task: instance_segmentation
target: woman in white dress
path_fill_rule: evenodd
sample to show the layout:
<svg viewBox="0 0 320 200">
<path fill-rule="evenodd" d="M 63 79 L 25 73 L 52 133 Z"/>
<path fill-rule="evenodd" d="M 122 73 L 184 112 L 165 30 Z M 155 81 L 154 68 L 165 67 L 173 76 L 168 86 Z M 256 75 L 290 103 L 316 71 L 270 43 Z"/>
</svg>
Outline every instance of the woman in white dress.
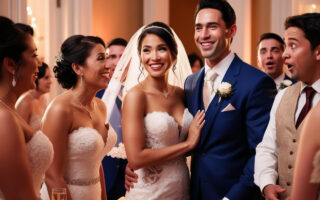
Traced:
<svg viewBox="0 0 320 200">
<path fill-rule="evenodd" d="M 53 162 L 46 174 L 45 184 L 50 194 L 53 188 L 67 188 L 68 199 L 81 200 L 95 200 L 106 199 L 105 182 L 101 162 L 103 158 L 116 142 L 116 137 L 107 134 L 107 129 L 104 123 L 106 119 L 106 108 L 103 102 L 99 99 L 95 97 L 96 92 L 107 87 L 108 77 L 106 65 L 106 60 L 105 45 L 102 39 L 90 36 L 74 35 L 65 40 L 61 47 L 61 51 L 56 58 L 57 64 L 53 70 L 58 81 L 67 91 L 54 99 L 49 105 L 43 117 L 43 131 L 53 143 L 55 154 Z M 42 199 L 49 199 L 45 186 L 42 191 Z"/>
<path fill-rule="evenodd" d="M 172 31 L 166 24 L 159 22 L 154 22 L 143 28 L 137 42 L 138 46 L 138 53 L 141 61 L 141 65 L 147 72 L 145 79 L 135 86 L 126 94 L 123 105 L 123 131 L 124 143 L 129 165 L 135 172 L 138 176 L 138 180 L 130 190 L 126 194 L 126 199 L 180 199 L 182 200 L 189 199 L 189 174 L 184 154 L 193 149 L 198 143 L 200 136 L 200 132 L 204 124 L 204 112 L 200 111 L 195 115 L 194 119 L 184 105 L 184 93 L 182 88 L 172 85 L 168 81 L 169 75 L 169 71 L 173 71 L 173 76 L 179 77 L 182 74 L 175 73 L 175 69 L 186 67 L 190 71 L 190 65 L 182 66 L 177 64 L 177 57 L 181 54 L 185 53 L 183 48 L 177 48 L 176 37 Z M 130 75 L 130 67 L 128 72 Z"/>
<path fill-rule="evenodd" d="M 300 140 L 298 149 L 297 158 L 295 164 L 293 183 L 292 189 L 289 200 L 297 200 L 304 199 L 313 200 L 320 199 L 319 193 L 320 179 L 320 134 L 319 136 L 320 129 L 320 125 L 319 121 L 320 117 L 320 104 L 317 104 L 309 113 L 306 118 L 300 137 Z"/>
<path fill-rule="evenodd" d="M 47 137 L 40 131 L 36 131 L 27 124 L 19 115 L 15 109 L 14 106 L 18 97 L 27 90 L 35 88 L 35 81 L 37 77 L 38 67 L 40 64 L 37 54 L 35 44 L 31 35 L 26 34 L 15 28 L 12 21 L 4 17 L 0 17 L 0 111 L 0 171 L 0 199 L 19 199 L 30 200 L 39 199 L 40 195 L 40 188 L 44 174 L 53 159 L 53 150 L 52 145 Z"/>
<path fill-rule="evenodd" d="M 30 126 L 36 130 L 40 130 L 40 126 L 42 117 L 44 113 L 45 109 L 47 105 L 46 101 L 45 96 L 44 94 L 49 93 L 52 82 L 52 78 L 50 69 L 47 64 L 43 62 L 41 67 L 39 67 L 38 77 L 36 80 L 36 88 L 31 90 L 30 90 L 22 95 L 17 101 L 16 106 L 15 104 L 16 109 L 22 118 L 29 123 Z"/>
</svg>

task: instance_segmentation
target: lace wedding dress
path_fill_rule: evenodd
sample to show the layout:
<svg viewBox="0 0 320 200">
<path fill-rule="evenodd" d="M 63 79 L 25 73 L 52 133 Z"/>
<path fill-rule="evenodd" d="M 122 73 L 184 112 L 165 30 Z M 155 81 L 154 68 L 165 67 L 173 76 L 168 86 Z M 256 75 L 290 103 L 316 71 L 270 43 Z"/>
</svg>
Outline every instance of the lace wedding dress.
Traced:
<svg viewBox="0 0 320 200">
<path fill-rule="evenodd" d="M 45 134 L 44 135 L 41 131 L 37 131 L 27 143 L 27 150 L 30 163 L 30 167 L 31 169 L 34 186 L 35 193 L 40 197 L 40 188 L 44 178 L 45 171 L 47 170 L 51 163 L 53 159 L 53 148 L 52 144 Z M 1 200 L 5 199 L 2 195 L 0 190 L 0 200 Z"/>
<path fill-rule="evenodd" d="M 69 134 L 67 160 L 64 177 L 71 195 L 72 199 L 79 200 L 100 200 L 101 198 L 100 168 L 102 159 L 115 144 L 116 142 L 116 135 L 112 134 L 108 134 L 107 142 L 105 143 L 101 135 L 95 129 L 87 127 L 82 127 Z M 49 200 L 49 198 L 45 184 L 41 191 L 43 200 Z"/>
<path fill-rule="evenodd" d="M 134 188 L 130 189 L 130 191 L 126 193 L 125 200 L 153 200 L 164 199 L 185 200 L 189 199 L 189 175 L 188 168 L 186 164 L 186 160 L 184 156 L 179 157 L 163 164 L 144 168 L 135 171 L 138 176 L 138 182 L 134 184 Z M 144 119 L 146 138 L 146 146 L 149 148 L 162 148 L 176 144 L 185 140 L 187 136 L 188 130 L 193 118 L 186 108 L 184 111 L 181 130 L 179 130 L 178 124 L 171 115 L 165 112 L 153 112 L 146 115 Z"/>
</svg>

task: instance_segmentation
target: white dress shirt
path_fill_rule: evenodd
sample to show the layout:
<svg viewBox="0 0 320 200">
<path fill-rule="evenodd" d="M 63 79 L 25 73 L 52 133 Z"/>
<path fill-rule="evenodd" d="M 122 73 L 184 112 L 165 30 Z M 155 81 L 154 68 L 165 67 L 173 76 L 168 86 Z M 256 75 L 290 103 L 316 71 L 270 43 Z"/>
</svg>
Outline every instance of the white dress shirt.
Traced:
<svg viewBox="0 0 320 200">
<path fill-rule="evenodd" d="M 278 176 L 277 167 L 278 157 L 278 153 L 276 139 L 277 141 L 276 134 L 276 123 L 275 119 L 276 111 L 281 100 L 283 95 L 287 88 L 285 88 L 278 93 L 273 104 L 270 114 L 270 120 L 264 135 L 262 142 L 257 146 L 256 150 L 255 163 L 255 167 L 254 182 L 259 186 L 262 192 L 265 186 L 269 184 L 276 184 Z M 303 89 L 308 86 L 303 83 L 301 89 L 297 107 L 295 114 L 295 123 L 302 109 L 306 102 L 306 95 Z M 316 92 L 313 98 L 311 107 L 313 107 L 319 102 L 320 98 L 320 79 L 312 84 L 312 88 L 316 90 Z"/>
<path fill-rule="evenodd" d="M 227 71 L 233 60 L 235 56 L 236 55 L 232 52 L 231 52 L 217 64 L 212 68 L 210 68 L 205 62 L 205 74 L 206 74 L 208 70 L 212 70 L 217 73 L 218 76 L 215 79 L 213 84 L 214 90 L 215 91 L 222 81 Z M 213 92 L 210 97 L 210 103 L 213 98 L 214 98 L 215 94 L 215 92 Z"/>
<path fill-rule="evenodd" d="M 277 90 L 279 91 L 280 87 L 280 84 L 284 81 L 285 75 L 285 73 L 282 73 L 281 75 L 274 79 L 273 79 L 276 85 Z"/>
</svg>

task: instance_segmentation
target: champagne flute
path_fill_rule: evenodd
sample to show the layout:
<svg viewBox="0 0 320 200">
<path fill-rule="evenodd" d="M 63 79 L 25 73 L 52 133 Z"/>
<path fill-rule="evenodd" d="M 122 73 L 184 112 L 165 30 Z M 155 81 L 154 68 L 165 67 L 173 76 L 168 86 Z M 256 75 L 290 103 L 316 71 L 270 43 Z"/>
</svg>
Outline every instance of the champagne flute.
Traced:
<svg viewBox="0 0 320 200">
<path fill-rule="evenodd" d="M 51 200 L 67 200 L 67 192 L 66 188 L 53 188 L 52 191 Z"/>
</svg>

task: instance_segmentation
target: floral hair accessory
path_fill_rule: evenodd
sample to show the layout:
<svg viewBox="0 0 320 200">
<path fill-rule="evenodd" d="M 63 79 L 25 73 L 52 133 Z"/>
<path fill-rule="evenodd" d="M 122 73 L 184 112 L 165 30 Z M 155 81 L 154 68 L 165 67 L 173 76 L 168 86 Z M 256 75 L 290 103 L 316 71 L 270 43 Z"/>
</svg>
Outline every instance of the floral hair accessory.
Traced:
<svg viewBox="0 0 320 200">
<path fill-rule="evenodd" d="M 55 59 L 57 63 L 63 61 L 63 56 L 61 52 L 59 51 L 57 55 L 56 54 Z"/>
<path fill-rule="evenodd" d="M 292 85 L 294 83 L 290 80 L 286 79 L 287 80 L 283 80 L 280 84 L 280 89 L 283 89 L 287 87 Z"/>
<path fill-rule="evenodd" d="M 216 93 L 219 97 L 218 104 L 221 100 L 222 99 L 231 97 L 233 93 L 233 89 L 231 84 L 227 82 L 222 82 L 218 87 Z"/>
</svg>

